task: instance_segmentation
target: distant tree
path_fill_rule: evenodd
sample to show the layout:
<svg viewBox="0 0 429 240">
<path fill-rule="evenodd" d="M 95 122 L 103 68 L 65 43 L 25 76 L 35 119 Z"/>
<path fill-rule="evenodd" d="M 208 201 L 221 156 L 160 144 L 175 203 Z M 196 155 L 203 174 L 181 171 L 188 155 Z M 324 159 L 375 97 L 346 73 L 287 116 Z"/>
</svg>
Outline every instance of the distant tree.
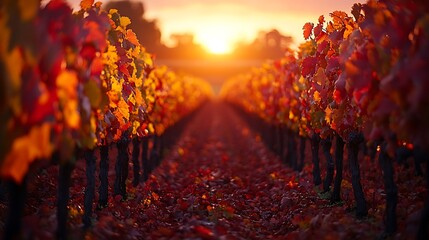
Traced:
<svg viewBox="0 0 429 240">
<path fill-rule="evenodd" d="M 284 53 L 284 51 L 293 41 L 292 37 L 282 35 L 277 29 L 273 29 L 267 32 L 265 31 L 259 31 L 258 35 L 254 41 L 249 44 L 243 43 L 238 43 L 235 48 L 234 52 L 237 57 L 241 58 L 264 59 L 276 59 L 282 57 Z"/>
<path fill-rule="evenodd" d="M 182 34 L 176 33 L 174 35 L 173 33 L 170 37 L 175 43 L 175 47 L 185 46 L 194 45 L 194 35 L 187 33 Z"/>
<path fill-rule="evenodd" d="M 279 49 L 283 51 L 286 48 L 292 43 L 292 37 L 282 35 L 278 30 L 274 29 L 266 33 L 265 34 L 265 46 L 269 48 L 276 49 L 276 50 Z"/>
<path fill-rule="evenodd" d="M 174 43 L 174 47 L 172 47 L 169 51 L 169 56 L 164 56 L 166 57 L 173 58 L 196 59 L 198 59 L 203 58 L 207 56 L 207 52 L 205 50 L 200 44 L 196 44 L 194 41 L 194 35 L 192 34 L 186 33 L 182 34 L 176 33 L 170 36 Z"/>
<path fill-rule="evenodd" d="M 105 3 L 104 8 L 108 10 L 113 8 L 118 10 L 121 15 L 126 16 L 130 18 L 131 22 L 130 26 L 136 34 L 140 42 L 148 51 L 153 53 L 157 53 L 164 50 L 165 46 L 162 45 L 161 40 L 161 32 L 159 28 L 156 20 L 149 20 L 144 18 L 145 8 L 142 2 L 120 1 L 113 1 Z"/>
</svg>

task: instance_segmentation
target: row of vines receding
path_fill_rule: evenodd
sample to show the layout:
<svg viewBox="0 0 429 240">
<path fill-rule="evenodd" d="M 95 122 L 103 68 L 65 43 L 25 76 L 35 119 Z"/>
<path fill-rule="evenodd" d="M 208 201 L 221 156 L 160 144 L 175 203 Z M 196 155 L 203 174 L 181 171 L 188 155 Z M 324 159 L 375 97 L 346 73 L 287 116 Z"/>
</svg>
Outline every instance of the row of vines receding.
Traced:
<svg viewBox="0 0 429 240">
<path fill-rule="evenodd" d="M 40 0 L 24 1 L 5 0 L 0 5 L 0 68 L 1 72 L 0 89 L 0 172 L 2 185 L 9 184 L 9 215 L 5 228 L 5 239 L 19 235 L 26 181 L 31 181 L 32 174 L 42 166 L 59 165 L 57 210 L 58 223 L 57 236 L 65 239 L 68 212 L 67 203 L 69 199 L 70 175 L 77 160 L 83 158 L 86 162 L 87 186 L 85 192 L 85 213 L 83 221 L 86 226 L 91 226 L 92 202 L 94 202 L 96 150 L 100 151 L 100 172 L 99 207 L 107 207 L 108 188 L 109 148 L 115 143 L 118 153 L 118 158 L 115 164 L 116 176 L 114 194 L 127 198 L 126 181 L 128 177 L 128 146 L 133 142 L 134 185 L 139 184 L 140 161 L 143 166 L 143 180 L 147 179 L 149 170 L 159 163 L 165 138 L 174 138 L 175 133 L 168 133 L 171 128 L 178 124 L 212 96 L 211 86 L 201 79 L 174 72 L 164 66 L 157 66 L 153 56 L 140 44 L 133 30 L 128 27 L 132 21 L 114 9 L 106 11 L 101 8 L 101 3 L 90 0 L 82 0 L 80 10 L 74 12 L 64 1 L 54 0 L 41 7 Z M 143 158 L 139 161 L 141 148 Z M 149 158 L 155 159 L 150 163 Z"/>
<path fill-rule="evenodd" d="M 404 156 L 414 156 L 417 176 L 423 174 L 420 164 L 428 160 L 429 138 L 429 94 L 429 80 L 427 72 L 429 65 L 429 4 L 425 1 L 413 1 L 391 0 L 375 1 L 371 0 L 364 4 L 355 4 L 352 8 L 351 14 L 339 11 L 331 12 L 329 22 L 321 15 L 316 23 L 307 22 L 303 27 L 303 35 L 307 41 L 299 46 L 297 51 L 287 49 L 282 59 L 268 63 L 245 74 L 235 77 L 226 83 L 221 92 L 224 99 L 265 121 L 271 127 L 262 129 L 261 134 L 266 136 L 267 141 L 280 156 L 296 170 L 302 170 L 304 160 L 305 142 L 310 140 L 312 151 L 313 179 L 316 186 L 322 184 L 322 192 L 328 193 L 332 203 L 340 202 L 344 147 L 346 148 L 347 156 L 356 204 L 356 216 L 362 217 L 368 216 L 368 208 L 360 179 L 359 158 L 359 151 L 363 147 L 367 156 L 372 159 L 378 154 L 381 170 L 380 181 L 384 181 L 386 197 L 386 233 L 391 234 L 396 231 L 396 210 L 398 191 L 394 180 L 393 161 Z M 319 143 L 328 162 L 325 179 L 322 180 L 319 165 Z M 418 237 L 427 237 L 428 204 L 426 204 Z M 256 127 L 261 125 L 253 123 Z"/>
</svg>

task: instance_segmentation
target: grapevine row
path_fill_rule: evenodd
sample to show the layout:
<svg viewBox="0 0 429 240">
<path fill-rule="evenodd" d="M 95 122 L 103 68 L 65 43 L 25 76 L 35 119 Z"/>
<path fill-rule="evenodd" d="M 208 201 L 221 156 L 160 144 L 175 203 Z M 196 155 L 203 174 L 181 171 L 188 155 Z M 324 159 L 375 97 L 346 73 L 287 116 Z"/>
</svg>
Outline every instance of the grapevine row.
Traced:
<svg viewBox="0 0 429 240">
<path fill-rule="evenodd" d="M 274 149 L 283 157 L 283 135 L 287 135 L 287 159 L 295 169 L 301 170 L 303 163 L 297 161 L 297 146 L 296 139 L 301 139 L 300 156 L 304 155 L 305 139 L 310 139 L 312 148 L 313 178 L 315 185 L 322 184 L 320 173 L 318 150 L 320 142 L 328 163 L 327 175 L 323 182 L 323 190 L 328 193 L 333 180 L 334 187 L 331 197 L 333 203 L 340 201 L 340 191 L 342 176 L 343 148 L 345 143 L 347 150 L 358 217 L 365 217 L 368 212 L 365 198 L 360 181 L 360 174 L 358 158 L 359 144 L 365 142 L 364 148 L 374 149 L 379 148 L 379 159 L 383 172 L 383 178 L 386 190 L 386 234 L 392 234 L 396 229 L 396 217 L 397 189 L 393 179 L 392 161 L 398 149 L 409 147 L 418 160 L 416 166 L 419 170 L 421 161 L 427 160 L 429 145 L 429 121 L 428 98 L 429 82 L 427 71 L 429 64 L 429 4 L 423 1 L 384 0 L 379 1 L 370 0 L 365 4 L 355 4 L 352 8 L 351 15 L 340 11 L 335 11 L 330 14 L 331 20 L 327 22 L 322 15 L 316 23 L 306 23 L 303 27 L 303 32 L 306 42 L 300 45 L 298 51 L 286 50 L 285 55 L 282 59 L 269 63 L 228 81 L 221 91 L 222 96 L 228 101 L 258 116 L 274 128 L 283 129 L 279 136 L 274 136 Z M 429 205 L 426 204 L 419 237 L 428 235 L 425 229 Z M 335 164 L 330 151 L 333 139 L 335 139 Z"/>
<path fill-rule="evenodd" d="M 74 163 L 82 153 L 86 160 L 88 184 L 85 194 L 85 209 L 84 224 L 89 226 L 95 185 L 95 149 L 100 149 L 100 170 L 104 177 L 101 181 L 100 205 L 107 206 L 107 191 L 108 145 L 117 144 L 119 154 L 116 165 L 115 194 L 126 196 L 125 182 L 128 175 L 128 144 L 133 138 L 135 157 L 133 161 L 138 179 L 139 164 L 138 157 L 139 143 L 143 142 L 143 151 L 148 151 L 148 137 L 160 138 L 171 127 L 195 110 L 212 95 L 210 84 L 196 78 L 173 72 L 166 67 L 155 65 L 153 58 L 140 43 L 132 29 L 127 28 L 131 20 L 112 8 L 108 13 L 101 9 L 101 3 L 90 0 L 83 0 L 80 5 L 81 9 L 75 13 L 63 0 L 53 0 L 41 8 L 39 0 L 23 1 L 7 1 L 0 3 L 0 67 L 1 71 L 0 92 L 0 115 L 2 124 L 0 131 L 0 177 L 18 189 L 25 187 L 27 174 L 35 163 L 39 161 L 60 164 L 58 207 L 58 237 L 64 238 L 67 214 L 68 189 L 70 185 L 70 176 Z M 12 213 L 5 232 L 6 239 L 14 236 L 19 229 L 19 213 Z M 144 167 L 146 178 L 148 165 Z M 153 151 L 160 147 L 154 144 Z M 14 200 L 11 196 L 11 210 Z"/>
</svg>

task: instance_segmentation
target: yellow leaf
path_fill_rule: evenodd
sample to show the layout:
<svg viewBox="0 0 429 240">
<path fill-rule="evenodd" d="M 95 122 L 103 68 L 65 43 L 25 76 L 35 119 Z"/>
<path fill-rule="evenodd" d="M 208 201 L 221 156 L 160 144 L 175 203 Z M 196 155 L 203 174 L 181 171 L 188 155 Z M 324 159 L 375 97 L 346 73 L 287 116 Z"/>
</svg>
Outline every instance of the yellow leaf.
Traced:
<svg viewBox="0 0 429 240">
<path fill-rule="evenodd" d="M 137 88 L 141 88 L 142 84 L 143 86 L 143 81 L 141 77 L 139 78 L 133 78 L 135 84 Z"/>
<path fill-rule="evenodd" d="M 134 121 L 133 123 L 133 127 L 132 134 L 135 135 L 137 134 L 137 131 L 140 126 L 140 123 L 138 121 Z"/>
<path fill-rule="evenodd" d="M 59 94 L 58 92 L 59 97 L 64 99 L 76 96 L 77 92 L 77 87 L 78 79 L 77 75 L 75 71 L 63 70 L 57 77 L 56 82 L 58 89 Z"/>
<path fill-rule="evenodd" d="M 58 76 L 56 80 L 58 95 L 61 104 L 63 109 L 63 117 L 65 122 L 67 126 L 73 129 L 78 129 L 80 122 L 80 117 L 78 105 L 77 92 L 78 77 L 75 71 L 63 70 Z"/>
<path fill-rule="evenodd" d="M 138 106 L 142 106 L 144 102 L 143 99 L 141 91 L 138 89 L 136 89 L 135 92 L 135 97 L 136 103 Z"/>
<path fill-rule="evenodd" d="M 134 107 L 136 105 L 136 101 L 134 96 L 132 95 L 130 95 L 128 99 L 128 100 Z"/>
<path fill-rule="evenodd" d="M 69 127 L 73 129 L 78 129 L 80 126 L 80 115 L 78 109 L 78 102 L 75 100 L 70 100 L 66 102 L 64 108 L 64 118 L 67 125 Z"/>
<path fill-rule="evenodd" d="M 320 97 L 320 93 L 317 91 L 315 91 L 313 95 L 314 100 L 318 103 L 320 103 L 321 99 Z"/>
<path fill-rule="evenodd" d="M 289 111 L 289 118 L 291 121 L 294 117 L 294 115 L 292 111 Z"/>
<path fill-rule="evenodd" d="M 152 66 L 153 64 L 153 60 L 151 55 L 147 53 L 146 52 L 143 56 L 143 60 L 147 65 Z"/>
<path fill-rule="evenodd" d="M 124 29 L 125 28 L 130 24 L 131 24 L 131 20 L 127 17 L 126 16 L 122 16 L 121 18 L 120 16 L 120 27 L 121 25 Z"/>
<path fill-rule="evenodd" d="M 129 111 L 129 107 L 127 103 L 122 99 L 121 99 L 118 104 L 118 109 L 122 115 L 126 120 L 127 122 L 129 119 L 130 115 Z"/>
<path fill-rule="evenodd" d="M 112 91 L 119 93 L 123 92 L 122 91 L 123 80 L 121 81 L 119 81 L 114 78 L 112 78 L 112 82 L 111 87 Z"/>
<path fill-rule="evenodd" d="M 155 101 L 155 100 L 154 96 L 150 95 L 147 95 L 146 98 L 147 99 L 149 103 L 154 103 Z"/>
<path fill-rule="evenodd" d="M 154 127 L 152 123 L 149 123 L 148 126 L 148 130 L 150 134 L 151 134 L 155 133 L 155 131 Z"/>
<path fill-rule="evenodd" d="M 145 198 L 147 199 L 144 199 L 143 203 L 145 203 L 143 204 L 147 206 L 151 204 L 151 200 L 149 198 Z"/>
<path fill-rule="evenodd" d="M 14 140 L 11 149 L 7 155 L 1 167 L 1 175 L 6 178 L 10 178 L 16 182 L 21 183 L 24 177 L 28 170 L 30 164 L 34 161 L 38 159 L 49 158 L 53 150 L 53 146 L 50 140 L 51 127 L 48 123 L 44 123 L 44 124 L 40 126 L 36 126 L 31 129 L 28 135 L 23 136 Z"/>
<path fill-rule="evenodd" d="M 345 32 L 344 30 L 343 38 L 346 39 L 347 39 L 354 30 L 354 27 L 350 25 L 347 25 L 346 28 Z"/>
<path fill-rule="evenodd" d="M 103 57 L 104 63 L 108 65 L 109 67 L 113 69 L 117 68 L 117 61 L 119 60 L 119 56 L 118 56 L 116 47 L 112 45 L 108 45 L 108 48 L 106 52 L 104 54 L 103 52 Z"/>
<path fill-rule="evenodd" d="M 328 106 L 325 110 L 325 121 L 330 124 L 332 121 L 332 114 L 333 112 L 331 108 L 329 107 Z"/>
<path fill-rule="evenodd" d="M 297 92 L 299 92 L 300 89 L 297 83 L 294 82 L 292 86 L 294 91 Z"/>
<path fill-rule="evenodd" d="M 109 91 L 108 90 L 107 95 L 109 99 L 109 107 L 114 108 L 118 107 L 117 106 L 117 102 L 119 101 L 119 94 L 117 92 L 113 91 Z"/>
</svg>

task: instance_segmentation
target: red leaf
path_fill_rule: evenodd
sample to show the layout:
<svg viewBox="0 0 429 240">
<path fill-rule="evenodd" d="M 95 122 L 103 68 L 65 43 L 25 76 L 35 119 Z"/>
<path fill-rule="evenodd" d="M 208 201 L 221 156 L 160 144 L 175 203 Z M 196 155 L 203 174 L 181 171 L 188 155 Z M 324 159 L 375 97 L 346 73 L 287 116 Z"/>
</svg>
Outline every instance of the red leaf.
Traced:
<svg viewBox="0 0 429 240">
<path fill-rule="evenodd" d="M 80 52 L 81 57 L 88 61 L 92 61 L 95 58 L 97 50 L 95 48 L 93 44 L 89 43 L 84 43 Z"/>
<path fill-rule="evenodd" d="M 327 65 L 326 70 L 327 73 L 334 73 L 339 70 L 341 66 L 339 62 L 339 57 L 333 57 L 329 58 Z"/>
<path fill-rule="evenodd" d="M 130 78 L 131 76 L 129 72 L 128 68 L 125 64 L 121 64 L 119 67 L 119 70 L 126 76 Z"/>
<path fill-rule="evenodd" d="M 329 44 L 328 41 L 325 40 L 323 41 L 319 44 L 318 43 L 317 49 L 318 47 L 317 51 L 321 53 L 326 53 L 329 48 Z"/>
<path fill-rule="evenodd" d="M 305 77 L 307 77 L 309 75 L 314 75 L 316 67 L 317 62 L 317 58 L 315 57 L 308 57 L 304 59 L 301 66 L 301 74 Z"/>
<path fill-rule="evenodd" d="M 333 96 L 336 103 L 340 103 L 346 96 L 346 91 L 345 86 L 346 88 L 346 82 L 345 75 L 343 74 L 341 74 L 335 83 L 335 89 L 333 94 L 335 95 Z"/>
<path fill-rule="evenodd" d="M 314 30 L 314 35 L 317 37 L 318 36 L 322 33 L 323 27 L 323 26 L 319 24 L 314 28 L 313 32 Z"/>
<path fill-rule="evenodd" d="M 319 25 L 323 25 L 324 21 L 325 23 L 324 17 L 323 15 L 319 16 L 318 20 L 319 24 Z"/>
<path fill-rule="evenodd" d="M 310 36 L 312 32 L 314 24 L 309 22 L 305 23 L 305 24 L 302 29 L 304 30 L 303 33 L 305 40 L 307 40 Z"/>
<path fill-rule="evenodd" d="M 213 232 L 209 229 L 207 227 L 201 226 L 195 226 L 194 228 L 197 233 L 202 237 L 210 237 L 214 236 Z"/>
</svg>

